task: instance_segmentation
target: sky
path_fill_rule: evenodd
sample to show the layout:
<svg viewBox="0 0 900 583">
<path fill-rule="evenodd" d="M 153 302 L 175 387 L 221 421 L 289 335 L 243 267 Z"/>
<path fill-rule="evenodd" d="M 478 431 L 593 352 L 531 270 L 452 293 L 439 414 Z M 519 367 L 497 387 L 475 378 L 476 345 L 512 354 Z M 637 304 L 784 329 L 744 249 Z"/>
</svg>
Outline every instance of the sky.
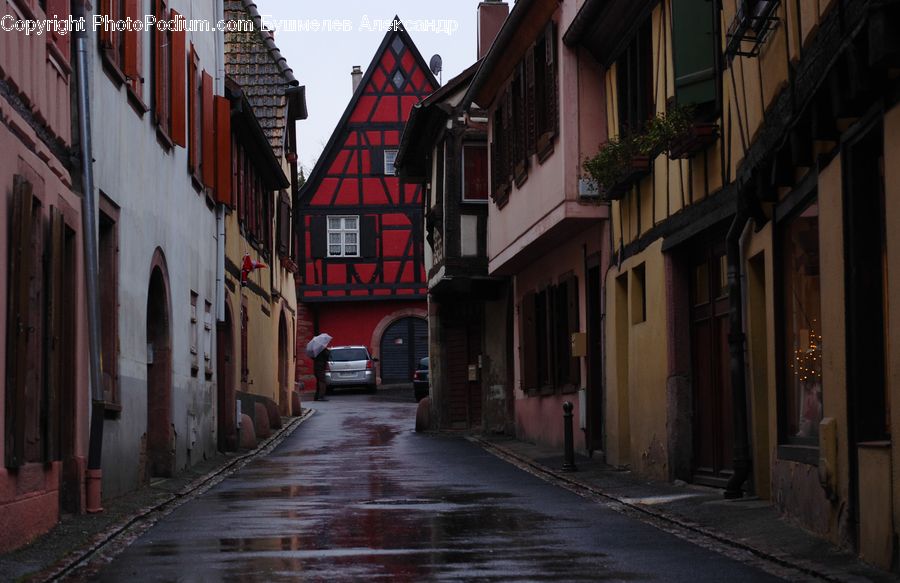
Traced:
<svg viewBox="0 0 900 583">
<path fill-rule="evenodd" d="M 299 123 L 299 156 L 307 175 L 317 160 L 353 94 L 350 71 L 355 64 L 367 68 L 385 33 L 374 29 L 375 20 L 390 21 L 396 13 L 402 22 L 447 20 L 458 23 L 458 28 L 452 35 L 430 31 L 408 31 L 427 64 L 435 53 L 443 58 L 443 79 L 444 83 L 476 61 L 476 23 L 478 0 L 450 0 L 446 2 L 431 0 L 393 0 L 389 2 L 366 0 L 330 0 L 326 2 L 287 0 L 256 0 L 260 15 L 270 15 L 272 20 L 319 21 L 350 20 L 354 32 L 303 31 L 276 30 L 275 41 L 299 81 L 306 89 L 309 118 Z"/>
</svg>

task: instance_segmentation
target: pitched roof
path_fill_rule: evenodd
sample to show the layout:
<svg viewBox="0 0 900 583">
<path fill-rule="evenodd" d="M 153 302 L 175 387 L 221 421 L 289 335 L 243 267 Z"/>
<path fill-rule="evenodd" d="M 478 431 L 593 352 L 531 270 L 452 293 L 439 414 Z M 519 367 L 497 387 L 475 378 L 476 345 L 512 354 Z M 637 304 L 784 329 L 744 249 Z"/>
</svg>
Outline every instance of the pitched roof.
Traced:
<svg viewBox="0 0 900 583">
<path fill-rule="evenodd" d="M 244 20 L 251 19 L 254 23 L 253 31 L 225 32 L 225 72 L 240 85 L 254 109 L 255 114 L 267 136 L 276 156 L 280 157 L 283 153 L 284 133 L 287 121 L 289 90 L 299 84 L 285 58 L 276 45 L 272 33 L 263 30 L 261 17 L 253 0 L 225 0 L 225 20 Z"/>
<path fill-rule="evenodd" d="M 399 37 L 412 54 L 417 64 L 433 87 L 440 86 L 417 47 L 396 14 L 393 21 L 399 24 L 395 31 L 392 27 L 387 31 L 357 87 L 346 108 L 303 187 L 300 192 L 300 201 L 307 199 L 317 188 L 336 154 L 341 148 L 340 140 L 344 133 L 351 117 L 366 88 L 370 83 L 379 63 L 395 38 Z"/>
</svg>

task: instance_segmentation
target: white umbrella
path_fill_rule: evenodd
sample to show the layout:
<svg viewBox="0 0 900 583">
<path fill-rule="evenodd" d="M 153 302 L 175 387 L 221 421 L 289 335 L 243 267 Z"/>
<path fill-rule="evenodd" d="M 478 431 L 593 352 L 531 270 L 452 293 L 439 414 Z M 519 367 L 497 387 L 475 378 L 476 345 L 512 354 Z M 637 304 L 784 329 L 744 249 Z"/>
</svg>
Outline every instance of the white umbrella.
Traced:
<svg viewBox="0 0 900 583">
<path fill-rule="evenodd" d="M 309 342 L 306 347 L 306 354 L 311 358 L 315 358 L 326 348 L 333 338 L 328 333 L 324 333 L 318 335 L 311 340 Z"/>
</svg>

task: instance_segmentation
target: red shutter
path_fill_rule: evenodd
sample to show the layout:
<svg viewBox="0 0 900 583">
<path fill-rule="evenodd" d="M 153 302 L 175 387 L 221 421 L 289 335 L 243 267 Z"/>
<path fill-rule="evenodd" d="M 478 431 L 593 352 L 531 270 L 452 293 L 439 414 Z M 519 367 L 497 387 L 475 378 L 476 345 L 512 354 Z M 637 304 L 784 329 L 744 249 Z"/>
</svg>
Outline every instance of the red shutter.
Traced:
<svg viewBox="0 0 900 583">
<path fill-rule="evenodd" d="M 214 103 L 213 82 L 212 77 L 204 70 L 201 79 L 202 103 L 202 168 L 202 181 L 204 185 L 211 188 L 215 186 L 216 175 L 215 160 L 216 153 L 215 138 L 215 124 Z"/>
<path fill-rule="evenodd" d="M 47 5 L 46 15 L 50 18 L 57 16 L 61 19 L 69 18 L 71 12 L 68 0 L 47 0 L 46 7 Z M 53 43 L 68 60 L 70 58 L 69 51 L 70 42 L 68 34 L 63 35 L 53 32 Z"/>
<path fill-rule="evenodd" d="M 215 133 L 216 165 L 216 199 L 218 203 L 233 207 L 232 186 L 231 147 L 231 137 L 230 102 L 227 98 L 220 96 L 215 96 L 215 107 L 216 129 Z"/>
<path fill-rule="evenodd" d="M 26 388 L 28 369 L 28 351 L 31 319 L 29 291 L 32 277 L 35 267 L 32 263 L 32 218 L 33 196 L 32 185 L 23 176 L 15 176 L 10 227 L 11 233 L 9 251 L 9 286 L 7 336 L 6 382 L 5 465 L 12 468 L 21 466 L 25 461 L 25 429 L 27 421 Z"/>
<path fill-rule="evenodd" d="M 186 34 L 184 30 L 169 31 L 170 42 L 171 76 L 171 124 L 170 137 L 175 144 L 182 147 L 187 147 L 186 130 L 186 93 L 187 89 L 186 70 Z M 183 18 L 178 12 L 172 9 L 171 14 L 173 20 Z"/>
<path fill-rule="evenodd" d="M 143 78 L 142 47 L 143 31 L 131 30 L 123 33 L 124 37 L 124 63 L 123 70 L 131 87 L 142 98 Z M 133 20 L 137 20 L 141 18 L 140 9 L 140 0 L 125 0 L 125 16 L 129 17 Z"/>
<path fill-rule="evenodd" d="M 197 79 L 198 73 L 197 68 L 198 58 L 192 43 L 188 60 L 188 79 L 187 86 L 188 96 L 187 100 L 188 112 L 188 132 L 187 136 L 188 148 L 189 171 L 192 175 L 196 175 L 199 165 L 200 158 L 198 150 L 199 146 L 198 137 L 199 133 L 198 128 L 197 110 L 198 94 Z"/>
<path fill-rule="evenodd" d="M 104 26 L 100 25 L 99 31 L 100 45 L 102 49 L 111 49 L 113 46 L 113 35 L 111 31 Z M 100 5 L 100 11 L 101 15 L 108 16 L 111 20 L 113 17 L 112 10 L 113 0 L 101 0 Z"/>
<path fill-rule="evenodd" d="M 153 32 L 154 88 L 154 118 L 156 122 L 164 131 L 168 132 L 170 123 L 170 111 L 168 105 L 169 76 L 166 61 L 168 42 L 168 33 L 155 28 Z M 164 0 L 154 0 L 154 14 L 158 20 L 165 20 L 167 16 L 166 6 Z"/>
</svg>

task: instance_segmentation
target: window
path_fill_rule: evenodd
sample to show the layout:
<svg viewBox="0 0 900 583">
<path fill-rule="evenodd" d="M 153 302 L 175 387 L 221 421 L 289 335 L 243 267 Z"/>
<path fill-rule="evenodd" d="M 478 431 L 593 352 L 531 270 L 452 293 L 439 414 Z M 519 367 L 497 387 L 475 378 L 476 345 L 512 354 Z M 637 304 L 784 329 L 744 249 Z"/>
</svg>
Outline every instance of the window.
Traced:
<svg viewBox="0 0 900 583">
<path fill-rule="evenodd" d="M 213 368 L 211 359 L 212 345 L 212 333 L 213 325 L 212 306 L 211 302 L 206 301 L 204 307 L 204 358 L 205 375 L 207 380 L 211 379 L 213 375 Z"/>
<path fill-rule="evenodd" d="M 715 108 L 716 92 L 716 54 L 717 46 L 714 33 L 714 3 L 704 0 L 690 0 L 672 3 L 673 30 L 672 34 L 676 100 L 679 105 L 698 107 L 698 114 L 706 113 Z"/>
<path fill-rule="evenodd" d="M 5 391 L 6 407 L 5 467 L 16 468 L 28 463 L 47 462 L 60 459 L 61 401 L 64 383 L 71 374 L 73 338 L 73 326 L 65 307 L 74 305 L 73 274 L 67 260 L 73 256 L 71 245 L 73 240 L 60 210 L 54 207 L 49 208 L 49 226 L 45 220 L 45 210 L 33 188 L 33 182 L 18 174 L 14 180 L 12 191 L 8 270 L 8 308 L 9 324 L 6 329 L 7 354 Z"/>
<path fill-rule="evenodd" d="M 817 445 L 818 427 L 822 417 L 822 358 L 821 297 L 819 269 L 819 211 L 817 201 L 813 201 L 779 226 L 781 261 L 781 338 L 780 349 L 782 424 L 782 439 L 789 443 Z"/>
<path fill-rule="evenodd" d="M 153 27 L 153 38 L 154 98 L 154 118 L 158 128 L 167 138 L 171 134 L 171 63 L 172 59 L 170 39 L 171 33 L 165 28 Z M 166 0 L 154 0 L 154 13 L 158 21 L 169 20 L 169 13 Z"/>
<path fill-rule="evenodd" d="M 359 257 L 359 216 L 328 216 L 327 221 L 328 251 L 328 257 Z"/>
<path fill-rule="evenodd" d="M 109 18 L 98 28 L 101 53 L 104 59 L 104 64 L 110 67 L 120 83 L 123 79 L 123 74 L 125 50 L 125 32 L 114 29 L 114 23 L 125 18 L 125 0 L 101 0 L 99 9 L 100 15 Z M 64 14 L 60 12 L 59 17 L 65 18 Z"/>
<path fill-rule="evenodd" d="M 516 68 L 512 81 L 505 91 L 498 96 L 491 119 L 490 168 L 490 189 L 491 197 L 500 208 L 507 202 L 511 187 L 510 181 L 513 177 L 519 185 L 525 180 L 530 156 L 536 153 L 539 161 L 543 161 L 553 152 L 553 143 L 558 132 L 559 116 L 556 35 L 555 23 L 549 22 L 543 33 Z"/>
<path fill-rule="evenodd" d="M 198 346 L 198 314 L 197 310 L 198 294 L 192 291 L 190 298 L 190 312 L 189 316 L 190 330 L 190 343 L 191 365 L 191 376 L 197 376 L 199 371 Z"/>
<path fill-rule="evenodd" d="M 100 289 L 101 343 L 102 375 L 105 402 L 108 410 L 116 410 L 120 405 L 118 386 L 118 268 L 118 232 L 117 228 L 118 208 L 105 196 L 101 194 L 99 224 L 99 253 L 98 260 Z"/>
<path fill-rule="evenodd" d="M 188 97 L 187 101 L 188 111 L 188 135 L 187 139 L 189 172 L 199 183 L 200 179 L 202 112 L 201 114 L 202 92 L 200 75 L 199 58 L 193 45 L 191 43 L 188 61 Z"/>
<path fill-rule="evenodd" d="M 392 176 L 396 174 L 395 165 L 395 161 L 397 156 L 398 150 L 394 149 L 385 149 L 384 152 L 384 174 L 387 175 Z"/>
<path fill-rule="evenodd" d="M 122 52 L 123 62 L 123 70 L 130 92 L 140 100 L 143 99 L 143 30 L 130 30 L 121 33 L 123 48 Z M 140 5 L 140 0 L 125 0 L 124 5 L 125 17 L 136 21 L 142 19 L 143 15 Z"/>
<path fill-rule="evenodd" d="M 487 165 L 487 149 L 485 145 L 479 144 L 464 144 L 463 149 L 463 175 L 462 180 L 464 201 L 486 202 L 488 198 Z"/>
<path fill-rule="evenodd" d="M 653 56 L 651 23 L 648 18 L 638 29 L 634 37 L 616 63 L 616 76 L 618 100 L 619 133 L 641 132 L 646 121 L 654 115 L 654 94 L 652 74 L 652 60 Z"/>
<path fill-rule="evenodd" d="M 634 268 L 632 272 L 633 279 L 631 288 L 632 294 L 632 303 L 631 308 L 632 324 L 638 324 L 646 321 L 647 317 L 646 286 L 646 273 L 645 264 L 642 263 Z"/>
<path fill-rule="evenodd" d="M 571 356 L 571 335 L 580 330 L 578 278 L 571 274 L 560 278 L 559 284 L 549 286 L 539 291 L 526 293 L 520 302 L 520 360 L 523 390 L 549 393 L 555 390 L 568 391 L 577 389 L 580 384 L 580 359 Z"/>
</svg>

